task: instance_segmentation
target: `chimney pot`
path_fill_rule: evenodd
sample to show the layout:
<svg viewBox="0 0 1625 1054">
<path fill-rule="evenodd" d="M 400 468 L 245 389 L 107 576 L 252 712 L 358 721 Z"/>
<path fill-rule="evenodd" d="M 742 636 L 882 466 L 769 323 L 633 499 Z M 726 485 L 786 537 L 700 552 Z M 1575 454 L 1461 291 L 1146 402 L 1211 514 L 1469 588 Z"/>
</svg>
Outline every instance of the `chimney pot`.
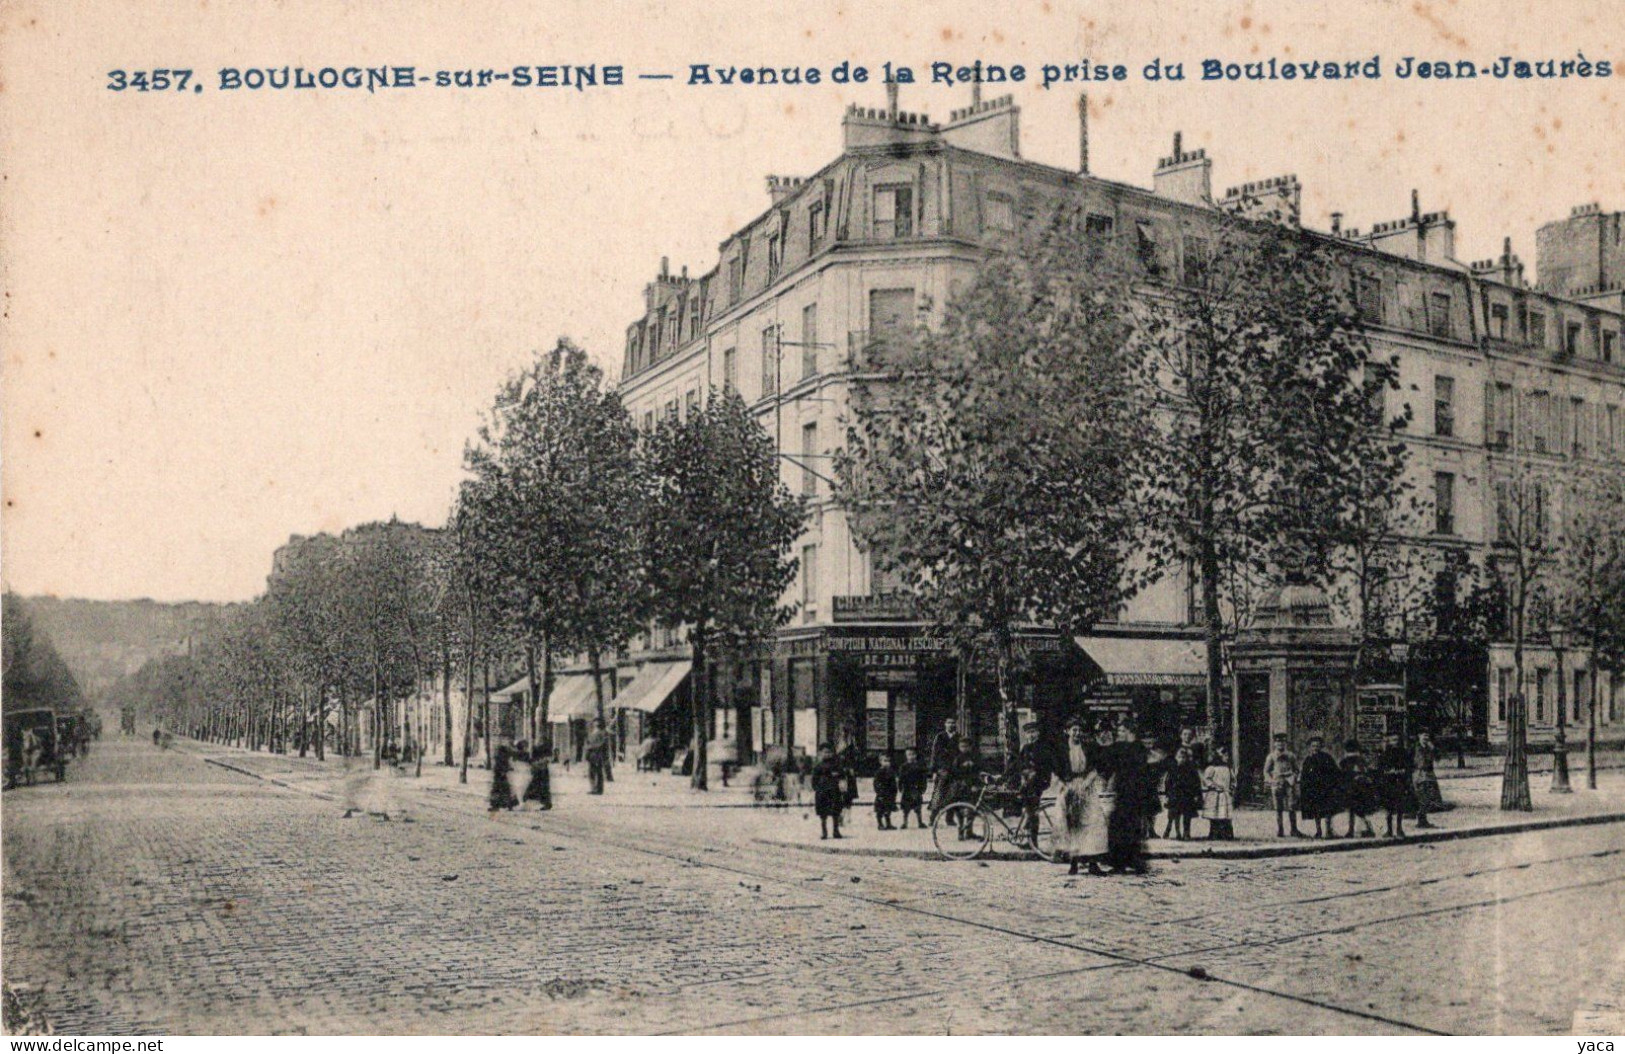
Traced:
<svg viewBox="0 0 1625 1054">
<path fill-rule="evenodd" d="M 1331 213 L 1331 232 L 1334 234 L 1341 234 L 1341 225 L 1343 213 L 1335 211 Z"/>
</svg>

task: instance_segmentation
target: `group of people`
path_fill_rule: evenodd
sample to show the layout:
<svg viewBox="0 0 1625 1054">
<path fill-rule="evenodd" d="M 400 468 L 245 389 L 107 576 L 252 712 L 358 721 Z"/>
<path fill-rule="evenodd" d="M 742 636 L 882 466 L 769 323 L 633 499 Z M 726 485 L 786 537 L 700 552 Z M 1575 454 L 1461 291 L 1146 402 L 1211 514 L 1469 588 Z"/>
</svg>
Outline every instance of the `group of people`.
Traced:
<svg viewBox="0 0 1625 1054">
<path fill-rule="evenodd" d="M 923 812 L 930 773 L 914 748 L 908 748 L 902 765 L 894 765 L 892 755 L 880 753 L 873 782 L 875 827 L 880 830 L 897 830 L 892 817 L 901 810 L 901 829 L 908 829 L 910 816 L 921 829 L 927 825 Z M 841 826 L 844 815 L 857 800 L 857 749 L 849 740 L 846 748 L 837 753 L 830 743 L 821 744 L 811 775 L 815 812 L 819 818 L 822 838 L 842 839 Z"/>
<path fill-rule="evenodd" d="M 504 745 L 497 748 L 493 761 L 491 787 L 487 803 L 491 812 L 522 809 L 525 803 L 534 802 L 540 810 L 552 809 L 550 755 L 540 743 L 532 747 L 522 740 L 509 747 Z M 613 780 L 611 764 L 611 739 L 602 719 L 597 719 L 584 741 L 584 757 L 588 765 L 589 794 L 603 795 L 606 783 Z M 515 765 L 522 763 L 528 765 L 528 780 L 522 795 L 515 796 L 512 782 Z"/>
<path fill-rule="evenodd" d="M 1314 823 L 1313 838 L 1336 838 L 1335 820 L 1340 813 L 1347 812 L 1346 838 L 1354 838 L 1357 819 L 1366 838 L 1376 836 L 1370 819 L 1379 809 L 1384 813 L 1387 837 L 1405 838 L 1404 820 L 1408 814 L 1416 815 L 1418 829 L 1435 827 L 1428 817 L 1446 808 L 1435 771 L 1437 751 L 1428 732 L 1421 731 L 1413 749 L 1407 751 L 1397 733 L 1388 733 L 1375 760 L 1368 759 L 1359 742 L 1352 739 L 1345 743 L 1341 762 L 1333 759 L 1321 736 L 1311 736 L 1302 762 L 1290 748 L 1284 733 L 1274 735 L 1274 748 L 1264 761 L 1263 776 L 1276 816 L 1277 836 L 1306 837 L 1297 825 L 1299 816 Z"/>
</svg>

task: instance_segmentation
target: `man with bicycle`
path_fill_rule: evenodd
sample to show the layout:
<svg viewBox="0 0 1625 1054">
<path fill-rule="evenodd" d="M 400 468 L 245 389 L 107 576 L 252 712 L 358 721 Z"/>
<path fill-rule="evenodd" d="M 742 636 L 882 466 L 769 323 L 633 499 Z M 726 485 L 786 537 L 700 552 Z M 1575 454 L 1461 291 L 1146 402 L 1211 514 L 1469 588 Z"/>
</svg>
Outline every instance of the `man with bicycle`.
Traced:
<svg viewBox="0 0 1625 1054">
<path fill-rule="evenodd" d="M 1040 725 L 1035 720 L 1022 725 L 1020 732 L 1021 745 L 1005 775 L 1005 782 L 1017 792 L 1022 810 L 1022 825 L 1032 841 L 1036 842 L 1039 834 L 1039 811 L 1043 794 L 1049 785 L 1054 768 L 1051 753 L 1039 738 Z"/>
</svg>

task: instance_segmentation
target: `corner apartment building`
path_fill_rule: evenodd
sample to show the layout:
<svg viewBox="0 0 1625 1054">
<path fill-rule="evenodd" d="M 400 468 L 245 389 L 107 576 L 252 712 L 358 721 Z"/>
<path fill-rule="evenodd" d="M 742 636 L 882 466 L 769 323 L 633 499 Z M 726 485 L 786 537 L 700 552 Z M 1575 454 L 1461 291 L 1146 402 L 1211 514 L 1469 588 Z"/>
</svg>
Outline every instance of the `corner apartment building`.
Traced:
<svg viewBox="0 0 1625 1054">
<path fill-rule="evenodd" d="M 1068 170 L 1021 157 L 1019 108 L 1006 96 L 957 110 L 941 125 L 920 113 L 851 107 L 844 116 L 842 154 L 810 176 L 769 176 L 763 212 L 721 241 L 715 266 L 697 276 L 662 265 L 626 335 L 620 391 L 638 426 L 690 412 L 712 386 L 738 390 L 779 447 L 786 484 L 810 498 L 813 516 L 799 546 L 801 577 L 785 600 L 799 609 L 767 653 L 718 668 L 714 754 L 750 763 L 764 746 L 855 742 L 867 752 L 926 745 L 943 717 L 962 712 L 990 750 L 996 742 L 992 686 L 956 670 L 944 647 L 894 594 L 829 498 L 830 453 L 842 442 L 849 354 L 873 343 L 907 339 L 920 315 L 930 318 L 972 279 L 985 253 L 1065 194 L 1082 200 L 1093 232 L 1132 239 L 1175 278 L 1206 249 L 1202 230 L 1224 208 L 1297 225 L 1300 187 L 1289 175 L 1213 194 L 1210 158 L 1179 144 L 1156 164 L 1149 190 L 1090 174 L 1086 109 L 1080 108 L 1080 165 Z M 1346 251 L 1351 280 L 1377 352 L 1399 356 L 1401 391 L 1388 397 L 1411 402 L 1412 473 L 1431 507 L 1430 544 L 1494 550 L 1497 477 L 1520 455 L 1566 464 L 1592 457 L 1625 460 L 1625 373 L 1621 345 L 1625 252 L 1620 243 L 1621 216 L 1589 207 L 1541 230 L 1537 244 L 1542 282 L 1531 287 L 1509 245 L 1501 260 L 1465 265 L 1454 259 L 1454 223 L 1445 212 L 1421 212 L 1414 195 L 1410 216 L 1361 232 L 1340 226 L 1322 234 Z M 1201 721 L 1204 657 L 1193 585 L 1175 574 L 1133 599 L 1117 622 L 1075 641 L 1035 629 L 1024 641 L 1037 670 L 1022 702 L 1036 713 L 1131 711 L 1160 730 Z M 624 701 L 655 715 L 686 692 L 686 648 L 677 634 L 655 630 L 623 657 Z M 1498 645 L 1476 660 L 1481 734 L 1492 739 L 1503 720 L 1510 650 Z M 1557 674 L 1553 654 L 1536 644 L 1529 649 L 1532 735 L 1548 734 L 1556 713 L 1540 685 Z M 1604 712 L 1615 729 L 1625 727 L 1625 699 L 1616 683 L 1605 687 Z M 1584 687 L 1583 654 L 1562 674 Z"/>
</svg>

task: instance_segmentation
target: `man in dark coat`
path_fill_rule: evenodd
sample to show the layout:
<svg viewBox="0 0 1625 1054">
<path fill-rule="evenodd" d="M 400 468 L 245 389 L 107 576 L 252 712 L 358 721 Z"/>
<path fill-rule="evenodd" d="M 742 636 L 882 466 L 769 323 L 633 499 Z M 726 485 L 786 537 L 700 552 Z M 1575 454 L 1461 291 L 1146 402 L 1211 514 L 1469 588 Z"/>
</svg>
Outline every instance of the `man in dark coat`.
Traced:
<svg viewBox="0 0 1625 1054">
<path fill-rule="evenodd" d="M 903 828 L 907 830 L 909 817 L 913 813 L 919 828 L 924 828 L 926 824 L 922 814 L 929 773 L 924 763 L 919 759 L 917 750 L 911 747 L 905 750 L 905 760 L 898 773 L 898 785 L 900 796 Z"/>
<path fill-rule="evenodd" d="M 1113 785 L 1115 790 L 1115 804 L 1108 821 L 1108 845 L 1107 864 L 1114 873 L 1129 871 L 1143 874 L 1147 870 L 1143 845 L 1148 812 L 1156 807 L 1157 798 L 1147 763 L 1147 751 L 1132 723 L 1124 723 L 1118 730 L 1119 740 L 1108 748 Z"/>
<path fill-rule="evenodd" d="M 933 737 L 929 757 L 930 770 L 935 779 L 931 801 L 932 820 L 949 801 L 946 797 L 949 772 L 955 763 L 958 751 L 958 723 L 956 718 L 950 717 L 944 721 L 944 729 Z"/>
<path fill-rule="evenodd" d="M 585 755 L 589 768 L 590 794 L 601 795 L 604 791 L 609 752 L 609 738 L 605 728 L 604 722 L 601 718 L 594 721 L 592 730 L 588 733 L 585 743 Z"/>
<path fill-rule="evenodd" d="M 1382 806 L 1385 810 L 1388 837 L 1405 838 L 1403 821 L 1411 791 L 1412 773 L 1410 753 L 1402 747 L 1398 733 L 1389 733 L 1385 738 L 1385 744 L 1376 761 L 1377 783 Z"/>
<path fill-rule="evenodd" d="M 1314 838 L 1331 837 L 1335 835 L 1333 821 L 1342 807 L 1341 772 L 1331 754 L 1324 749 L 1323 736 L 1312 736 L 1308 741 L 1308 750 L 1301 764 L 1299 780 L 1299 811 L 1304 818 L 1314 820 Z"/>
</svg>

